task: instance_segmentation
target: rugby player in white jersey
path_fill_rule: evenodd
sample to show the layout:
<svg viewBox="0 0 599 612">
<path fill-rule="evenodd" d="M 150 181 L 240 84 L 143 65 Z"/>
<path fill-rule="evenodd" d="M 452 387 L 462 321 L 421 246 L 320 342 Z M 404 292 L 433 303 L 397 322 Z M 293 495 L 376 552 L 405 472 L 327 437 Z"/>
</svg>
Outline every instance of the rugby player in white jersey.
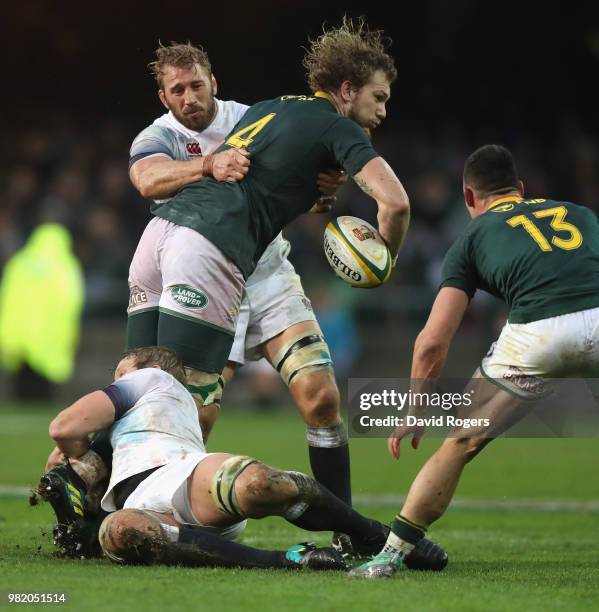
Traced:
<svg viewBox="0 0 599 612">
<path fill-rule="evenodd" d="M 310 531 L 337 530 L 350 534 L 362 554 L 369 554 L 381 547 L 389 530 L 379 522 L 362 516 L 315 481 L 301 473 L 273 469 L 248 456 L 206 452 L 194 400 L 183 384 L 185 380 L 183 364 L 177 354 L 163 347 L 146 347 L 128 351 L 117 364 L 113 384 L 86 395 L 64 410 L 51 422 L 49 430 L 58 447 L 75 465 L 89 453 L 89 434 L 108 429 L 114 451 L 110 481 L 101 508 L 110 513 L 101 525 L 99 538 L 104 553 L 113 561 L 123 563 L 155 563 L 272 568 L 346 569 L 342 556 L 332 548 L 317 549 L 314 545 L 302 544 L 281 552 L 259 550 L 232 542 L 245 529 L 246 519 L 277 515 L 297 526 Z M 82 508 L 87 476 L 79 478 L 70 465 L 73 495 L 79 498 Z"/>
</svg>

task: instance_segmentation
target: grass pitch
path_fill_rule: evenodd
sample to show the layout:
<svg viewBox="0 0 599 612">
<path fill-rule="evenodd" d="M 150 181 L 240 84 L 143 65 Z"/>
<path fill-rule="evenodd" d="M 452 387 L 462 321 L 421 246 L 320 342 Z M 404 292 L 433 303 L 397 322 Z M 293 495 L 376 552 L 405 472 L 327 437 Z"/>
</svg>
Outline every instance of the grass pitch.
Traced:
<svg viewBox="0 0 599 612">
<path fill-rule="evenodd" d="M 35 485 L 51 446 L 46 428 L 56 409 L 1 406 L 0 413 L 0 591 L 4 604 L 7 592 L 66 592 L 68 609 L 85 610 L 329 610 L 366 611 L 390 608 L 421 610 L 507 610 L 516 607 L 525 610 L 590 610 L 599 606 L 599 482 L 596 476 L 597 440 L 499 440 L 490 445 L 468 469 L 457 494 L 463 505 L 452 508 L 431 531 L 429 536 L 446 548 L 451 558 L 447 570 L 438 574 L 405 571 L 392 580 L 372 583 L 351 581 L 343 574 L 115 566 L 106 561 L 74 561 L 53 559 L 51 539 L 52 514 L 48 505 L 29 508 L 24 488 Z M 279 467 L 309 471 L 303 426 L 298 416 L 287 413 L 255 414 L 224 410 L 210 443 L 210 449 L 250 454 Z M 387 457 L 384 440 L 355 440 L 351 442 L 354 491 L 360 511 L 388 522 L 398 507 L 390 496 L 404 494 L 417 470 L 439 442 L 431 439 L 416 453 L 407 447 L 399 463 Z M 242 540 L 249 545 L 281 549 L 308 539 L 324 544 L 330 535 L 303 532 L 278 518 L 251 522 Z M 522 500 L 530 501 L 529 508 L 522 508 Z M 39 607 L 20 604 L 19 609 Z"/>
</svg>

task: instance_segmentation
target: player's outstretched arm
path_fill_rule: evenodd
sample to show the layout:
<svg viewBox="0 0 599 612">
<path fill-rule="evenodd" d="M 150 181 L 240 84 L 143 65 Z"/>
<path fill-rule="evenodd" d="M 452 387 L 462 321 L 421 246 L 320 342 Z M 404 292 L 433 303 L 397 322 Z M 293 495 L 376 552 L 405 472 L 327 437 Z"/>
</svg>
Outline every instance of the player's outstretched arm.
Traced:
<svg viewBox="0 0 599 612">
<path fill-rule="evenodd" d="M 213 155 L 209 155 L 186 161 L 173 160 L 168 157 L 161 155 L 143 158 L 135 162 L 131 167 L 129 171 L 130 180 L 142 196 L 153 199 L 164 199 L 172 196 L 182 188 L 189 184 L 200 180 L 207 175 L 220 181 L 235 182 L 243 179 L 250 167 L 249 153 L 244 149 L 231 149 Z"/>
<path fill-rule="evenodd" d="M 417 393 L 423 381 L 436 379 L 441 375 L 452 340 L 461 322 L 469 301 L 468 296 L 464 291 L 451 287 L 443 287 L 439 292 L 432 307 L 427 323 L 416 339 L 414 347 L 411 374 L 412 383 L 410 388 Z M 424 432 L 424 428 L 416 425 L 412 426 L 398 426 L 388 439 L 388 450 L 393 458 L 398 459 L 400 455 L 400 442 L 405 437 L 412 435 L 412 447 L 416 449 Z"/>
<path fill-rule="evenodd" d="M 95 391 L 81 398 L 69 407 L 58 414 L 50 424 L 49 433 L 56 443 L 58 448 L 69 458 L 77 458 L 86 453 L 89 448 L 88 434 L 105 429 L 113 424 L 115 419 L 115 411 L 114 404 L 106 393 L 102 391 Z"/>
<path fill-rule="evenodd" d="M 382 157 L 376 157 L 368 162 L 354 177 L 357 184 L 365 193 L 376 200 L 378 207 L 378 228 L 381 235 L 387 244 L 394 260 L 397 255 L 408 229 L 410 214 L 409 199 L 403 186 L 391 168 Z"/>
<path fill-rule="evenodd" d="M 468 295 L 462 290 L 452 287 L 443 287 L 439 292 L 433 304 L 427 323 L 416 339 L 414 347 L 411 374 L 411 379 L 435 379 L 439 377 L 443 369 L 450 345 L 463 317 L 469 301 Z"/>
</svg>

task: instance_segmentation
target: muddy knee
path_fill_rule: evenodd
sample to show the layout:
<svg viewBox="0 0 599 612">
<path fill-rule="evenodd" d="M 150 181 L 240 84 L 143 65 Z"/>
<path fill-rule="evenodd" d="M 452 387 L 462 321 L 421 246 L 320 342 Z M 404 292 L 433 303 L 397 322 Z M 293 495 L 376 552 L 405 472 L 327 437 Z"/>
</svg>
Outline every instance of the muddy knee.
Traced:
<svg viewBox="0 0 599 612">
<path fill-rule="evenodd" d="M 260 518 L 273 514 L 286 516 L 286 513 L 309 497 L 312 486 L 317 486 L 306 475 L 294 472 L 279 471 L 263 464 L 250 457 L 237 456 L 226 460 L 215 473 L 212 483 L 211 493 L 219 509 L 223 512 L 238 519 L 249 518 Z"/>
<path fill-rule="evenodd" d="M 153 559 L 153 552 L 155 545 L 164 539 L 159 519 L 148 512 L 141 510 L 127 509 L 114 512 L 105 518 L 100 528 L 99 535 L 100 544 L 105 555 L 114 562 L 121 563 L 151 563 Z"/>
<path fill-rule="evenodd" d="M 239 478 L 236 487 L 238 498 L 246 516 L 253 517 L 282 512 L 291 504 L 295 502 L 298 495 L 298 489 L 296 484 L 289 476 L 287 472 L 276 470 L 260 463 L 256 463 L 248 468 Z"/>
<path fill-rule="evenodd" d="M 243 501 L 245 505 L 245 515 L 251 518 L 259 518 L 270 515 L 279 515 L 292 521 L 304 513 L 318 491 L 318 484 L 312 479 L 303 473 L 290 471 L 279 471 L 260 464 L 252 473 L 248 473 L 247 480 L 239 485 L 245 488 L 238 494 L 244 496 Z"/>
</svg>

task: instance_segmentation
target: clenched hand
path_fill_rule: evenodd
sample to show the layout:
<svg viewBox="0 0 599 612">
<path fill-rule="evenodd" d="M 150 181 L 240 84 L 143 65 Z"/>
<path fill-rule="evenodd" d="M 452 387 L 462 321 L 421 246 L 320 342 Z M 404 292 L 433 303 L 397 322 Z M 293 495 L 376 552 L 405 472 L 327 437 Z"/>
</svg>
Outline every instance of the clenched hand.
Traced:
<svg viewBox="0 0 599 612">
<path fill-rule="evenodd" d="M 327 170 L 329 171 L 319 173 L 317 179 L 317 185 L 320 192 L 326 195 L 334 195 L 338 190 L 342 186 L 347 182 L 348 178 L 347 174 L 345 172 L 337 170 Z"/>
<path fill-rule="evenodd" d="M 243 179 L 248 172 L 250 165 L 249 152 L 245 149 L 230 149 L 225 151 L 220 152 L 213 155 L 211 173 L 214 178 L 219 181 L 233 182 L 237 182 Z"/>
</svg>

